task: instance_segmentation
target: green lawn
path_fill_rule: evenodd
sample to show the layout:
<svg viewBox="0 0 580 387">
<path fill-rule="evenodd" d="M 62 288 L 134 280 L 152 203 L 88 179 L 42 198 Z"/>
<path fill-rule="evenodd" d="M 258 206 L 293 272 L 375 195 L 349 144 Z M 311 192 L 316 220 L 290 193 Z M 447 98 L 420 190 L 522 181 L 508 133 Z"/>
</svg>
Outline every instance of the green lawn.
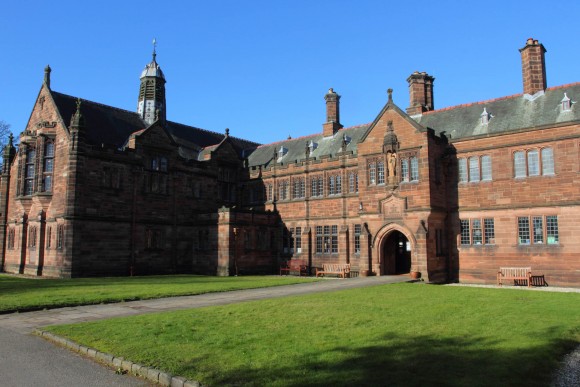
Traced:
<svg viewBox="0 0 580 387">
<path fill-rule="evenodd" d="M 70 338 L 84 345 L 211 385 L 300 386 L 346 385 L 350 386 L 373 385 L 417 386 L 434 385 L 457 386 L 549 386 L 551 374 L 564 354 L 580 343 L 580 294 L 436 286 L 420 284 L 396 284 L 344 291 L 140 316 L 49 328 L 53 332 Z"/>
<path fill-rule="evenodd" d="M 213 277 L 186 275 L 164 276 L 130 277 L 62 279 L 31 279 L 4 275 L 0 275 L 0 313 L 23 311 L 70 306 L 116 302 L 174 296 L 189 295 L 292 284 L 315 280 L 296 277 L 257 276 L 231 277 Z"/>
</svg>

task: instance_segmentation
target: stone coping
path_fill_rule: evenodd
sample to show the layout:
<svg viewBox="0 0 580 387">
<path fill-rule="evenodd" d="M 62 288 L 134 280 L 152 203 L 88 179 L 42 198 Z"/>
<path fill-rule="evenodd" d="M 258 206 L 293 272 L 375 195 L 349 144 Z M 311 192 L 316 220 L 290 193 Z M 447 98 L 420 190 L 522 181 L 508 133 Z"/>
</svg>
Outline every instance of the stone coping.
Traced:
<svg viewBox="0 0 580 387">
<path fill-rule="evenodd" d="M 73 341 L 43 330 L 35 329 L 34 333 L 43 338 L 68 349 L 90 358 L 116 370 L 120 373 L 130 373 L 162 386 L 179 387 L 204 387 L 200 382 L 193 380 L 189 380 L 183 377 L 173 375 L 164 371 L 142 365 L 123 358 L 106 353 L 101 352 L 93 348 L 80 345 Z"/>
</svg>

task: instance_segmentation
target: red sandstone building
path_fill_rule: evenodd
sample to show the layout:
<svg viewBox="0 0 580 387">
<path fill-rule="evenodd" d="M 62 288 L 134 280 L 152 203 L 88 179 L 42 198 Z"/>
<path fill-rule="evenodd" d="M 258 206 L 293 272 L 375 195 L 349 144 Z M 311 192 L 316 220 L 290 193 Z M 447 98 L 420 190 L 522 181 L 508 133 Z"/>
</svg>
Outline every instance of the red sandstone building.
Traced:
<svg viewBox="0 0 580 387">
<path fill-rule="evenodd" d="M 415 71 L 409 78 L 410 105 L 404 111 L 394 104 L 390 90 L 387 103 L 371 123 L 344 129 L 340 123 L 339 95 L 330 89 L 326 96 L 326 120 L 320 133 L 266 145 L 224 135 L 168 121 L 165 115 L 165 77 L 154 57 L 142 73 L 137 112 L 131 112 L 61 94 L 51 89 L 49 68 L 17 150 L 11 142 L 5 149 L 0 191 L 2 267 L 6 272 L 58 277 L 188 272 L 221 275 L 240 273 L 273 273 L 283 259 L 303 259 L 312 269 L 326 263 L 350 263 L 353 271 L 362 275 L 402 274 L 418 270 L 427 281 L 494 283 L 499 266 L 531 266 L 533 273 L 543 274 L 550 285 L 573 286 L 580 284 L 580 221 L 580 113 L 575 102 L 580 96 L 580 83 L 547 88 L 543 45 L 530 38 L 521 50 L 524 93 L 493 100 L 434 110 L 433 76 Z"/>
</svg>

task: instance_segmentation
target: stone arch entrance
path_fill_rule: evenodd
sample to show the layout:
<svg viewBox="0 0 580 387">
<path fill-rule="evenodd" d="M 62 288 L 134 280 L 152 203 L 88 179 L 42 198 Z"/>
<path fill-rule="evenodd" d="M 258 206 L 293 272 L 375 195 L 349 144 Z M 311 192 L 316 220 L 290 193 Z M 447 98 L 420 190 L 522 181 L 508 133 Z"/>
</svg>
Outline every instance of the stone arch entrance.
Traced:
<svg viewBox="0 0 580 387">
<path fill-rule="evenodd" d="M 381 246 L 381 274 L 385 275 L 406 274 L 410 272 L 411 268 L 411 256 L 412 248 L 411 243 L 407 237 L 401 232 L 397 230 L 393 230 L 384 237 Z"/>
</svg>

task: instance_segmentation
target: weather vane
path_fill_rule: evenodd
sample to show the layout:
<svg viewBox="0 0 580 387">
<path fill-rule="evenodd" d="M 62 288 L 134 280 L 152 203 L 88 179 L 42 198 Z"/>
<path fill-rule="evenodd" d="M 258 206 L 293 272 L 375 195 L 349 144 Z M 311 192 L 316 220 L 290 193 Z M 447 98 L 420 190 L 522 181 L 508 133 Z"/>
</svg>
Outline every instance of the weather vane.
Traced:
<svg viewBox="0 0 580 387">
<path fill-rule="evenodd" d="M 156 53 L 156 47 L 157 43 L 155 37 L 152 42 L 153 46 L 153 58 L 155 61 Z"/>
</svg>

